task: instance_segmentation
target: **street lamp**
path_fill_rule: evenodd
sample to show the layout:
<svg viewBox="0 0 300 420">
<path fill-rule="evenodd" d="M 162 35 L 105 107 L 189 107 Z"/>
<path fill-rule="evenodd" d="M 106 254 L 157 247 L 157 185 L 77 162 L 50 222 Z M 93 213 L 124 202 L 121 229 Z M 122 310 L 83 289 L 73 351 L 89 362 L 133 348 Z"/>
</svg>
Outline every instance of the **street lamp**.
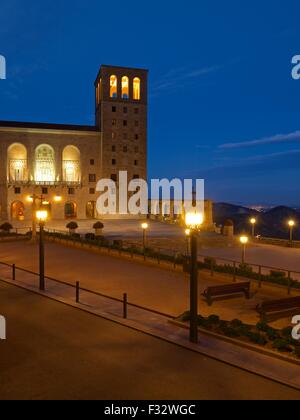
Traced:
<svg viewBox="0 0 300 420">
<path fill-rule="evenodd" d="M 242 245 L 242 262 L 244 265 L 245 261 L 246 251 L 246 247 L 248 243 L 249 240 L 247 236 L 241 236 L 240 239 L 240 241 Z"/>
<path fill-rule="evenodd" d="M 252 226 L 252 236 L 254 239 L 255 233 L 255 226 L 257 222 L 256 218 L 252 218 L 251 217 L 250 222 Z"/>
<path fill-rule="evenodd" d="M 149 227 L 148 223 L 144 222 L 146 223 L 142 223 L 141 228 L 142 226 L 143 234 L 143 247 L 145 253 L 146 243 L 146 234 L 147 230 Z"/>
<path fill-rule="evenodd" d="M 187 228 L 190 232 L 191 259 L 190 282 L 190 341 L 193 343 L 198 343 L 198 261 L 197 238 L 197 232 L 200 228 L 203 222 L 203 215 L 195 210 L 195 211 L 186 214 L 185 221 Z"/>
<path fill-rule="evenodd" d="M 39 287 L 41 291 L 45 291 L 45 265 L 44 244 L 44 226 L 48 216 L 48 212 L 44 210 L 40 210 L 36 212 L 36 218 L 39 223 L 40 230 L 39 243 L 39 264 L 40 282 Z"/>
<path fill-rule="evenodd" d="M 190 229 L 186 229 L 185 232 L 186 239 L 187 255 L 188 256 L 190 252 L 190 248 L 189 243 L 190 245 L 190 239 L 191 231 Z"/>
<path fill-rule="evenodd" d="M 290 241 L 292 244 L 293 240 L 293 231 L 295 224 L 296 223 L 292 220 L 291 219 L 288 223 L 288 224 L 290 228 Z"/>
</svg>

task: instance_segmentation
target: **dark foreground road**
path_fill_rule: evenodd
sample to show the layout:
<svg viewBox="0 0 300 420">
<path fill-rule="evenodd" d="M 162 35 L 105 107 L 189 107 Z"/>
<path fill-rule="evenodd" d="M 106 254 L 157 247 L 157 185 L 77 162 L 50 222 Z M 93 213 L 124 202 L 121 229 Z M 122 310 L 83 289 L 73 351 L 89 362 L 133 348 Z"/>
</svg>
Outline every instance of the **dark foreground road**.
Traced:
<svg viewBox="0 0 300 420">
<path fill-rule="evenodd" d="M 26 291 L 0 283 L 0 314 L 6 317 L 8 334 L 7 341 L 0 341 L 0 399 L 188 399 L 300 399 L 300 393 L 291 389 L 201 356 L 197 354 L 80 311 L 38 296 Z"/>
</svg>

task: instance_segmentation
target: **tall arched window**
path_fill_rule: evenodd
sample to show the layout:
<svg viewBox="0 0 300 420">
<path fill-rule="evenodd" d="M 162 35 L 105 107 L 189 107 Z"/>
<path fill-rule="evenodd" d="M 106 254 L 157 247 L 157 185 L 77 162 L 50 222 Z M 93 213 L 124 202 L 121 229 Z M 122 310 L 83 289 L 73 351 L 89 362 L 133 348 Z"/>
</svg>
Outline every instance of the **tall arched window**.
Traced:
<svg viewBox="0 0 300 420">
<path fill-rule="evenodd" d="M 118 83 L 117 76 L 113 75 L 110 78 L 110 97 L 113 98 L 117 98 L 118 94 L 117 96 Z"/>
<path fill-rule="evenodd" d="M 11 145 L 8 149 L 8 154 L 9 176 L 9 181 L 25 181 L 28 179 L 27 168 L 27 150 L 24 145 L 17 143 Z"/>
<path fill-rule="evenodd" d="M 129 99 L 129 80 L 127 76 L 123 76 L 125 77 L 122 77 L 122 98 L 125 99 Z"/>
<path fill-rule="evenodd" d="M 54 151 L 52 147 L 48 145 L 41 145 L 36 148 L 35 155 L 35 181 L 42 183 L 51 182 L 55 182 L 55 158 Z"/>
<path fill-rule="evenodd" d="M 78 148 L 72 145 L 71 145 L 64 147 L 63 154 L 63 181 L 71 183 L 76 183 L 80 182 L 81 177 L 80 158 L 80 152 Z"/>
<path fill-rule="evenodd" d="M 141 81 L 140 79 L 136 77 L 133 81 L 133 99 L 136 100 L 140 100 L 141 96 Z"/>
</svg>

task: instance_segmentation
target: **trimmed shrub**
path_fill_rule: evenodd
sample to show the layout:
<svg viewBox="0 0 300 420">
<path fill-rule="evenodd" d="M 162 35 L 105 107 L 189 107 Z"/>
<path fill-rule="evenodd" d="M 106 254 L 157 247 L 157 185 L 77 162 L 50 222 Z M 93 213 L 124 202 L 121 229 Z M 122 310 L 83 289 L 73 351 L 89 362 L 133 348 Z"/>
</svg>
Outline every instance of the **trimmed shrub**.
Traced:
<svg viewBox="0 0 300 420">
<path fill-rule="evenodd" d="M 0 230 L 5 232 L 8 233 L 13 229 L 13 226 L 9 223 L 5 222 L 7 223 L 5 223 L 0 226 Z"/>
<path fill-rule="evenodd" d="M 215 267 L 217 264 L 216 259 L 212 257 L 207 257 L 205 258 L 204 259 L 204 264 L 210 268 L 211 266 Z"/>
<path fill-rule="evenodd" d="M 253 274 L 253 268 L 247 264 L 243 263 L 244 264 L 240 264 L 238 270 L 238 274 L 242 275 L 243 276 L 250 276 L 250 278 Z"/>
<path fill-rule="evenodd" d="M 232 327 L 237 329 L 243 327 L 244 323 L 243 325 L 243 322 L 237 319 L 235 319 L 231 321 L 230 324 Z"/>
<path fill-rule="evenodd" d="M 256 344 L 261 345 L 263 346 L 267 344 L 267 340 L 264 337 L 264 336 L 258 333 L 253 332 L 249 332 L 248 335 L 247 335 L 251 342 L 255 343 Z"/>
<path fill-rule="evenodd" d="M 72 221 L 70 222 L 65 226 L 69 229 L 72 230 L 76 230 L 78 228 L 78 224 L 76 222 Z"/>
<path fill-rule="evenodd" d="M 295 354 L 299 359 L 300 357 L 300 346 L 299 346 L 295 348 Z"/>
<path fill-rule="evenodd" d="M 211 315 L 208 317 L 208 321 L 212 324 L 216 324 L 216 325 L 220 323 L 220 317 L 216 315 Z"/>
<path fill-rule="evenodd" d="M 268 324 L 264 321 L 257 323 L 256 326 L 257 330 L 263 332 L 267 332 L 269 328 Z"/>
<path fill-rule="evenodd" d="M 270 341 L 274 341 L 280 338 L 280 336 L 278 332 L 274 329 L 270 327 L 269 327 L 266 332 L 267 336 Z"/>
<path fill-rule="evenodd" d="M 284 339 L 278 339 L 273 342 L 273 348 L 274 348 L 281 352 L 291 352 L 292 350 L 290 346 L 288 341 Z"/>
<path fill-rule="evenodd" d="M 275 279 L 285 279 L 286 277 L 286 273 L 284 272 L 272 270 L 270 272 L 270 277 L 274 278 Z"/>
<path fill-rule="evenodd" d="M 104 228 L 104 224 L 102 222 L 98 221 L 93 225 L 93 229 L 102 229 Z"/>
<path fill-rule="evenodd" d="M 85 235 L 85 239 L 88 240 L 93 240 L 91 241 L 95 240 L 95 234 L 93 233 L 88 233 L 86 234 Z"/>
<path fill-rule="evenodd" d="M 228 337 L 233 338 L 238 338 L 240 336 L 239 332 L 235 329 L 231 327 L 228 325 L 222 325 L 220 328 L 223 334 Z"/>
<path fill-rule="evenodd" d="M 179 317 L 179 321 L 184 322 L 186 322 L 190 321 L 190 312 L 188 311 L 186 312 Z"/>
</svg>

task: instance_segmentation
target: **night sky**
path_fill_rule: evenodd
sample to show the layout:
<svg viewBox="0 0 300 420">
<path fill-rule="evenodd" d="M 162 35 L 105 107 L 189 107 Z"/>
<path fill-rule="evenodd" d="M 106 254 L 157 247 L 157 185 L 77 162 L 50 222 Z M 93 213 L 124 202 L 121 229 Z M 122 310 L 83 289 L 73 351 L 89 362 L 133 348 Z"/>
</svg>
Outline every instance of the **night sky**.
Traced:
<svg viewBox="0 0 300 420">
<path fill-rule="evenodd" d="M 202 0 L 181 2 L 174 0 L 155 1 L 47 0 L 0 0 L 0 54 L 5 56 L 7 61 L 7 81 L 0 80 L 0 120 L 87 124 L 94 124 L 94 92 L 93 83 L 101 64 L 149 68 L 149 177 L 197 177 L 206 179 L 206 196 L 215 200 L 249 204 L 275 204 L 300 205 L 300 80 L 296 81 L 291 78 L 292 57 L 300 53 L 300 5 L 295 1 L 223 1 Z"/>
</svg>

